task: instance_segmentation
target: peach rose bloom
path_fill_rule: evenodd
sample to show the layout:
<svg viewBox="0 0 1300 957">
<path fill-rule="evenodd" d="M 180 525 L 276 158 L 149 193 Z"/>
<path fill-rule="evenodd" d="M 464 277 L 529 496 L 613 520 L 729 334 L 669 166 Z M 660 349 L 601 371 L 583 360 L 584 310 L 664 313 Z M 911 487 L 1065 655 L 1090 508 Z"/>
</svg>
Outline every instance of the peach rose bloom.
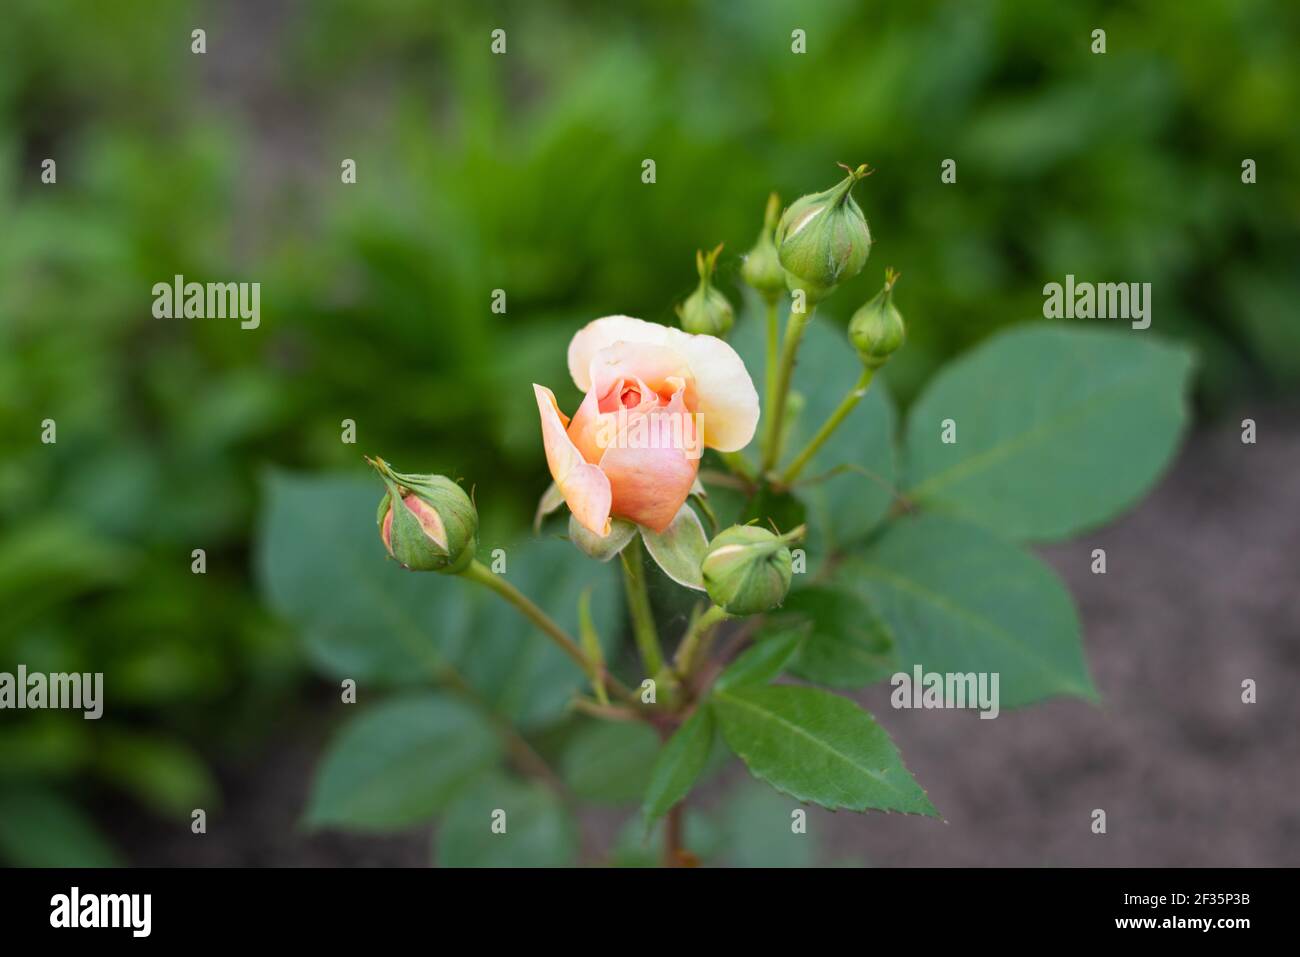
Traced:
<svg viewBox="0 0 1300 957">
<path fill-rule="evenodd" d="M 576 521 L 598 536 L 609 534 L 611 517 L 624 518 L 659 533 L 667 529 L 688 496 L 698 470 L 701 445 L 727 452 L 743 449 L 753 437 L 759 417 L 758 395 L 742 360 L 724 340 L 623 316 L 610 316 L 592 321 L 575 335 L 568 348 L 568 368 L 574 383 L 586 394 L 571 420 L 559 410 L 553 391 L 534 383 L 548 467 Z M 648 434 L 664 435 L 676 416 L 685 442 L 644 441 Z"/>
</svg>

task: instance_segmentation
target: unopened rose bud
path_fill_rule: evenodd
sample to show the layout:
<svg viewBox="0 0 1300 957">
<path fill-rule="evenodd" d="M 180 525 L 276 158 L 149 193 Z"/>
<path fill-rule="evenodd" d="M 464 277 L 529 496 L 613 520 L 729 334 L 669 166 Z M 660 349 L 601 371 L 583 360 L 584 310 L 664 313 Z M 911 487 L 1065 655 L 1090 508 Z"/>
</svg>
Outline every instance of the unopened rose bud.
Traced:
<svg viewBox="0 0 1300 957">
<path fill-rule="evenodd" d="M 905 326 L 900 313 L 892 301 L 892 290 L 899 274 L 888 268 L 884 287 L 875 297 L 855 312 L 848 327 L 848 335 L 864 365 L 872 370 L 885 364 L 893 353 L 902 346 L 905 338 Z"/>
<path fill-rule="evenodd" d="M 779 536 L 758 525 L 731 526 L 721 532 L 711 542 L 701 567 L 706 591 L 713 603 L 730 614 L 743 616 L 765 612 L 780 605 L 788 593 L 792 576 L 792 558 L 787 543 L 798 539 L 803 533 L 802 526 L 787 535 Z"/>
<path fill-rule="evenodd" d="M 444 476 L 398 473 L 381 460 L 368 460 L 382 477 L 388 490 L 378 507 L 377 520 L 381 538 L 390 555 L 406 568 L 413 570 L 458 573 L 464 570 L 474 558 L 477 544 L 478 517 L 474 504 L 460 486 Z"/>
<path fill-rule="evenodd" d="M 756 243 L 745 256 L 741 268 L 741 275 L 744 281 L 753 288 L 770 304 L 776 303 L 786 291 L 786 279 L 773 238 L 775 227 L 780 215 L 780 202 L 777 193 L 771 193 L 767 204 L 764 224 Z"/>
<path fill-rule="evenodd" d="M 714 336 L 725 339 L 734 324 L 734 309 L 723 294 L 712 285 L 712 278 L 718 257 L 723 247 L 720 243 L 712 252 L 698 251 L 696 258 L 699 286 L 676 310 L 682 327 L 688 333 Z"/>
<path fill-rule="evenodd" d="M 854 185 L 871 172 L 865 164 L 854 169 L 844 166 L 849 173 L 843 181 L 826 191 L 801 197 L 786 210 L 776 229 L 775 241 L 788 286 L 792 291 L 803 290 L 810 305 L 827 297 L 838 284 L 856 276 L 865 265 L 871 244 L 870 232 L 863 213 L 851 194 Z"/>
</svg>

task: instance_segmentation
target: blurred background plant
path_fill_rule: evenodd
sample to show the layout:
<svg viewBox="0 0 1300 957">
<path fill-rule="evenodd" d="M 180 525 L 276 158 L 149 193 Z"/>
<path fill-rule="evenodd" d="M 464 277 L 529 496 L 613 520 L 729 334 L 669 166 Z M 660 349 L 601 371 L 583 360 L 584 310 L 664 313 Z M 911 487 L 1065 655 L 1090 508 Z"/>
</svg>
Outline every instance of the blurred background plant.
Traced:
<svg viewBox="0 0 1300 957">
<path fill-rule="evenodd" d="M 0 717 L 0 856 L 13 862 L 60 863 L 115 859 L 72 800 L 119 793 L 178 821 L 220 799 L 208 766 L 248 747 L 303 701 L 309 675 L 293 631 L 262 607 L 253 585 L 249 548 L 264 467 L 359 470 L 364 449 L 474 483 L 489 543 L 523 528 L 545 479 L 529 382 L 564 382 L 564 344 L 580 322 L 617 311 L 667 323 L 694 285 L 693 251 L 726 242 L 717 282 L 735 298 L 738 254 L 752 243 L 770 189 L 788 198 L 826 180 L 833 160 L 872 164 L 858 197 L 890 264 L 908 276 L 909 345 L 883 376 L 904 406 L 940 362 L 1004 325 L 1040 316 L 1044 282 L 1079 279 L 1152 282 L 1155 331 L 1197 346 L 1199 411 L 1208 416 L 1250 391 L 1290 392 L 1300 378 L 1297 98 L 1297 7 L 1263 0 L 1141 5 L 958 2 L 900 5 L 665 2 L 639 6 L 336 0 L 302 4 L 10 0 L 0 38 L 0 669 L 106 671 L 110 706 L 100 723 L 52 713 Z M 151 318 L 151 286 L 172 276 L 262 283 L 262 327 Z M 822 308 L 820 321 L 843 323 L 880 283 L 869 268 Z M 491 56 L 489 33 L 507 29 L 508 54 Z M 356 420 L 358 445 L 339 442 L 342 419 Z M 207 54 L 190 53 L 191 29 L 207 30 Z M 957 184 L 939 183 L 943 159 L 957 159 Z M 1104 57 L 1088 50 L 1095 27 L 1109 33 Z M 1240 183 L 1242 159 L 1257 161 L 1258 184 Z M 39 182 L 44 158 L 57 160 L 57 185 Z M 206 549 L 207 575 L 190 573 L 193 548 Z M 793 28 L 807 31 L 808 53 L 790 53 Z M 357 184 L 340 183 L 343 159 L 357 161 Z M 45 418 L 57 421 L 57 445 L 40 443 Z M 489 309 L 496 288 L 508 294 L 504 316 Z M 656 183 L 641 182 L 642 160 L 656 161 Z M 749 299 L 738 323 L 761 321 Z"/>
</svg>

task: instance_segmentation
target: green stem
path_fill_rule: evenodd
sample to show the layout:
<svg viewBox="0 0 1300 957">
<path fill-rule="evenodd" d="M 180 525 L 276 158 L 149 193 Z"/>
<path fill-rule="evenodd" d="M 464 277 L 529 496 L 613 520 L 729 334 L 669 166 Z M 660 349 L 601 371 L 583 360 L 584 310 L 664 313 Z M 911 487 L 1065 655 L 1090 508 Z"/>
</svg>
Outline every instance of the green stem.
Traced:
<svg viewBox="0 0 1300 957">
<path fill-rule="evenodd" d="M 716 625 L 728 617 L 727 612 L 715 605 L 711 605 L 706 611 L 693 620 L 675 655 L 674 666 L 679 675 L 684 679 L 690 676 L 693 672 L 702 649 L 706 648 L 708 643 L 706 639 Z"/>
<path fill-rule="evenodd" d="M 781 477 L 782 484 L 788 486 L 793 483 L 803 469 L 854 408 L 867 392 L 874 376 L 875 369 L 864 369 L 859 379 L 805 447 L 787 467 Z"/>
<path fill-rule="evenodd" d="M 503 577 L 495 574 L 478 560 L 474 560 L 461 574 L 465 578 L 482 584 L 506 600 L 550 638 L 560 649 L 580 666 L 586 675 L 591 675 L 601 667 L 588 659 L 574 639 L 539 607 Z M 631 697 L 632 693 L 614 677 L 605 672 L 610 687 L 623 697 Z"/>
<path fill-rule="evenodd" d="M 647 675 L 653 677 L 658 676 L 663 664 L 663 657 L 647 591 L 642 553 L 643 547 L 639 538 L 635 538 L 621 553 L 629 611 L 632 621 L 635 640 Z"/>
<path fill-rule="evenodd" d="M 622 707 L 581 697 L 575 697 L 572 701 L 572 707 L 576 710 L 586 714 L 606 720 L 629 722 L 641 722 L 645 720 L 643 714 L 634 711 L 627 707 Z"/>
<path fill-rule="evenodd" d="M 766 432 L 762 471 L 766 473 L 774 469 L 780 456 L 781 435 L 787 395 L 792 377 L 796 356 L 806 325 L 810 321 L 814 307 L 807 305 L 802 313 L 792 309 L 788 318 L 777 372 L 775 393 L 769 398 L 769 410 L 768 427 Z"/>
<path fill-rule="evenodd" d="M 719 456 L 727 466 L 731 472 L 749 483 L 753 482 L 755 478 L 752 467 L 742 452 L 737 451 L 731 452 L 718 452 Z"/>
<path fill-rule="evenodd" d="M 603 705 L 609 705 L 605 684 L 606 676 L 603 650 L 590 613 L 591 588 L 589 587 L 581 593 L 578 606 L 579 618 L 579 635 L 585 656 L 592 666 L 589 676 L 597 701 Z"/>
<path fill-rule="evenodd" d="M 779 331 L 778 299 L 773 299 L 767 303 L 766 324 L 765 407 L 770 410 L 775 407 L 776 381 L 778 373 Z"/>
<path fill-rule="evenodd" d="M 716 515 L 708 501 L 705 495 L 694 494 L 690 496 L 699 510 L 704 516 L 709 528 L 709 537 L 711 538 L 717 534 L 719 530 L 718 520 Z"/>
<path fill-rule="evenodd" d="M 495 709 L 483 699 L 455 669 L 448 667 L 440 678 L 443 683 L 481 713 L 502 739 L 509 753 L 521 771 L 535 776 L 561 796 L 566 796 L 566 788 L 558 776 L 525 738 Z"/>
</svg>

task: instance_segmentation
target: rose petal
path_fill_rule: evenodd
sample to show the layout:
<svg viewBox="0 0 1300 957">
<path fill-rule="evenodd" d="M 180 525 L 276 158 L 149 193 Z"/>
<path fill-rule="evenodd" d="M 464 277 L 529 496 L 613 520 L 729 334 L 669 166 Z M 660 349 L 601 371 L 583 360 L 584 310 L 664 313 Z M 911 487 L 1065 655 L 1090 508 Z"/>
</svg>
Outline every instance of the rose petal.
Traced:
<svg viewBox="0 0 1300 957">
<path fill-rule="evenodd" d="M 616 433 L 615 414 L 632 409 L 648 410 L 670 403 L 673 396 L 682 393 L 689 409 L 694 406 L 695 397 L 689 365 L 681 355 L 670 348 L 637 343 L 620 342 L 601 350 L 592 360 L 589 388 L 567 429 L 568 434 L 587 462 L 598 463 Z"/>
<path fill-rule="evenodd" d="M 413 513 L 425 533 L 444 551 L 448 548 L 447 538 L 444 525 L 439 514 L 430 506 L 413 494 L 409 494 L 402 499 L 405 507 Z M 391 507 L 385 512 L 381 536 L 384 544 L 390 555 L 392 554 L 391 539 L 391 527 L 394 518 Z"/>
<path fill-rule="evenodd" d="M 604 447 L 600 440 L 607 432 L 607 427 L 602 425 L 602 415 L 599 408 L 599 399 L 595 390 L 591 389 L 587 393 L 568 425 L 567 434 L 587 462 L 597 464 L 604 452 Z"/>
<path fill-rule="evenodd" d="M 579 389 L 586 393 L 591 387 L 590 373 L 592 361 L 598 352 L 618 342 L 651 342 L 662 345 L 663 339 L 661 332 L 667 327 L 654 326 L 639 319 L 617 315 L 593 320 L 576 333 L 569 344 L 567 356 L 570 375 Z"/>
<path fill-rule="evenodd" d="M 700 450 L 693 442 L 696 419 L 686 408 L 679 392 L 668 406 L 644 411 L 629 411 L 622 416 L 618 439 L 602 456 L 600 467 L 609 480 L 612 491 L 612 513 L 659 532 L 668 527 L 689 495 L 698 471 Z"/>
<path fill-rule="evenodd" d="M 705 445 L 724 452 L 737 451 L 747 446 L 754 436 L 760 416 L 759 398 L 751 377 L 739 355 L 724 341 L 713 336 L 688 334 L 683 331 L 669 328 L 669 344 L 685 356 L 694 376 L 698 411 L 702 418 Z"/>
<path fill-rule="evenodd" d="M 643 401 L 652 397 L 658 406 L 661 398 L 665 404 L 685 383 L 687 408 L 692 408 L 695 400 L 692 371 L 686 359 L 680 352 L 669 347 L 645 343 L 620 341 L 602 349 L 592 358 L 589 377 L 595 392 L 603 399 L 621 381 L 634 383 L 643 388 L 647 386 L 654 396 L 643 396 Z"/>
<path fill-rule="evenodd" d="M 575 383 L 585 392 L 592 386 L 593 362 L 599 352 L 618 343 L 639 343 L 672 349 L 687 362 L 693 382 L 696 409 L 703 415 L 704 444 L 722 451 L 735 451 L 747 446 L 754 434 L 760 414 L 757 392 L 742 360 L 729 345 L 716 337 L 688 334 L 681 330 L 625 316 L 610 316 L 592 321 L 575 335 L 568 348 L 568 366 Z"/>
<path fill-rule="evenodd" d="M 404 504 L 416 517 L 424 531 L 431 538 L 444 550 L 448 547 L 447 537 L 443 523 L 439 514 L 430 506 L 413 494 L 406 496 L 403 500 Z M 391 509 L 388 518 L 391 520 Z"/>
<path fill-rule="evenodd" d="M 557 485 L 572 513 L 583 526 L 597 535 L 603 536 L 609 533 L 612 494 L 610 481 L 598 466 L 587 461 L 565 431 L 566 420 L 560 412 L 553 393 L 547 388 L 534 384 L 548 466 Z"/>
</svg>

